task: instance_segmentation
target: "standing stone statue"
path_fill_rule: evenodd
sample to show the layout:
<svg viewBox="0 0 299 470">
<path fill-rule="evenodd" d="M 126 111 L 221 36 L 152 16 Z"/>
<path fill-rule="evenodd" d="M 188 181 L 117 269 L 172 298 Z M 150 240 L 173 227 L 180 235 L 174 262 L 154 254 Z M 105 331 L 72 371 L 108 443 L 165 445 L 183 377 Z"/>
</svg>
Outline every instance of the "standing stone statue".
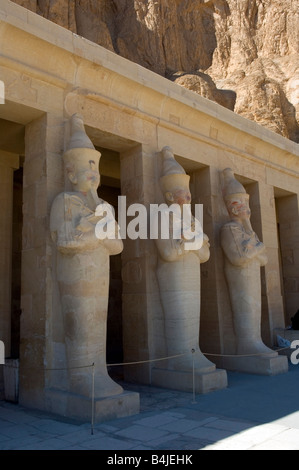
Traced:
<svg viewBox="0 0 299 470">
<path fill-rule="evenodd" d="M 92 370 L 85 367 L 94 363 L 95 379 L 94 383 L 95 399 L 121 394 L 124 390 L 108 376 L 106 364 L 106 332 L 109 285 L 109 256 L 119 254 L 123 249 L 122 239 L 97 239 L 95 232 L 95 227 L 100 218 L 95 213 L 97 206 L 104 202 L 97 196 L 97 189 L 100 183 L 99 162 L 101 155 L 95 148 L 85 132 L 82 118 L 78 115 L 74 115 L 71 120 L 71 138 L 67 150 L 63 156 L 66 171 L 74 191 L 59 194 L 52 205 L 50 222 L 51 236 L 57 248 L 57 278 L 61 300 L 69 377 L 69 392 L 90 398 L 92 387 Z M 115 221 L 116 235 L 118 226 Z"/>
<path fill-rule="evenodd" d="M 223 171 L 223 196 L 231 220 L 221 228 L 221 243 L 225 256 L 225 275 L 227 282 L 233 316 L 233 322 L 236 341 L 236 355 L 245 357 L 227 359 L 223 366 L 229 368 L 267 374 L 285 372 L 285 358 L 280 357 L 263 343 L 261 336 L 261 267 L 267 264 L 266 246 L 259 240 L 250 223 L 249 197 L 241 183 L 237 181 L 232 170 L 228 168 Z"/>
<path fill-rule="evenodd" d="M 177 237 L 173 235 L 173 225 L 175 218 L 173 217 L 170 221 L 168 238 L 164 240 L 160 235 L 156 242 L 159 256 L 158 260 L 157 275 L 164 316 L 165 332 L 165 340 L 168 356 L 184 355 L 169 360 L 163 371 L 155 369 L 152 375 L 156 384 L 175 389 L 191 391 L 193 367 L 196 375 L 196 391 L 202 393 L 212 390 L 226 387 L 226 371 L 216 371 L 216 367 L 202 353 L 199 344 L 201 289 L 201 280 L 200 265 L 209 259 L 210 254 L 208 237 L 202 233 L 202 241 L 198 246 L 188 247 L 193 240 L 186 240 L 180 231 Z M 165 146 L 162 151 L 162 159 L 163 175 L 160 179 L 160 185 L 167 205 L 176 204 L 179 209 L 179 218 L 183 218 L 183 206 L 191 208 L 191 195 L 189 187 L 190 178 L 174 158 L 171 148 Z M 194 231 L 195 220 L 192 215 L 190 228 Z"/>
<path fill-rule="evenodd" d="M 266 247 L 258 238 L 251 225 L 250 220 L 249 196 L 242 185 L 235 178 L 231 169 L 226 169 L 223 173 L 224 180 L 223 191 L 225 203 L 231 220 L 221 228 L 221 244 L 225 254 L 225 275 L 227 280 L 234 319 L 234 325 L 237 343 L 237 354 L 266 353 L 274 353 L 263 344 L 261 337 L 261 283 L 260 268 L 267 263 Z"/>
</svg>

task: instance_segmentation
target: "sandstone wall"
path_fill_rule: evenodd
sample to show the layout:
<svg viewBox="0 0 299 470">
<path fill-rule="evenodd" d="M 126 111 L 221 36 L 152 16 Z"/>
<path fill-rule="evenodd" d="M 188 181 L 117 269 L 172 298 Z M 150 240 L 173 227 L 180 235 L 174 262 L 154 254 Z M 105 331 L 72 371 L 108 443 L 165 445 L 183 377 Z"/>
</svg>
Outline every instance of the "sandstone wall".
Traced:
<svg viewBox="0 0 299 470">
<path fill-rule="evenodd" d="M 19 4 L 74 32 L 156 72 L 201 95 L 233 110 L 246 118 L 253 120 L 290 139 L 299 142 L 299 13 L 297 0 L 111 0 L 13 0 Z"/>
</svg>

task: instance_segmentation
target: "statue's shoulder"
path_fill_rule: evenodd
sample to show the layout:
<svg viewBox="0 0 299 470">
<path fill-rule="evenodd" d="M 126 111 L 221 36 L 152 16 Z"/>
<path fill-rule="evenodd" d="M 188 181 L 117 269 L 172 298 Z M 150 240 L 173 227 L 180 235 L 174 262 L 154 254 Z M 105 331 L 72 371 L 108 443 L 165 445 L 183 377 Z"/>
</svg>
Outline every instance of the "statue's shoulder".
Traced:
<svg viewBox="0 0 299 470">
<path fill-rule="evenodd" d="M 78 196 L 74 193 L 68 192 L 62 192 L 57 195 L 53 201 L 51 208 L 51 220 L 55 220 L 61 216 L 61 215 L 66 213 L 71 214 L 74 208 L 81 208 L 82 202 Z"/>
<path fill-rule="evenodd" d="M 64 198 L 64 193 L 62 192 L 63 193 L 59 193 L 54 199 L 52 203 L 51 210 L 52 211 L 56 210 L 57 208 L 58 207 L 63 204 Z"/>
<path fill-rule="evenodd" d="M 53 204 L 58 205 L 69 203 L 75 203 L 76 205 L 81 203 L 82 205 L 83 203 L 79 197 L 73 192 L 60 192 L 55 198 L 53 202 Z"/>
</svg>

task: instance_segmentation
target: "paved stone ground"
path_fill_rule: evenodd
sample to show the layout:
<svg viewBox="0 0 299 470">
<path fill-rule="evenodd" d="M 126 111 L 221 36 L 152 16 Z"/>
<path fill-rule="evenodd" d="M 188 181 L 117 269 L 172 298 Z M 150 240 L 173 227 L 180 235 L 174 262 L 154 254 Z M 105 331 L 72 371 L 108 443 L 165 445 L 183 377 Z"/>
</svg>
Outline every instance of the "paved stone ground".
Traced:
<svg viewBox="0 0 299 470">
<path fill-rule="evenodd" d="M 103 423 L 96 425 L 92 436 L 90 423 L 79 423 L 53 416 L 46 413 L 27 409 L 22 406 L 0 401 L 0 450 L 127 450 L 171 451 L 212 450 L 299 450 L 299 413 L 298 408 L 299 366 L 290 365 L 289 373 L 273 377 L 268 377 L 237 373 L 228 373 L 229 385 L 227 389 L 204 395 L 197 395 L 195 404 L 191 394 L 150 387 L 121 383 L 125 388 L 139 392 L 141 399 L 141 410 L 140 414 Z"/>
</svg>

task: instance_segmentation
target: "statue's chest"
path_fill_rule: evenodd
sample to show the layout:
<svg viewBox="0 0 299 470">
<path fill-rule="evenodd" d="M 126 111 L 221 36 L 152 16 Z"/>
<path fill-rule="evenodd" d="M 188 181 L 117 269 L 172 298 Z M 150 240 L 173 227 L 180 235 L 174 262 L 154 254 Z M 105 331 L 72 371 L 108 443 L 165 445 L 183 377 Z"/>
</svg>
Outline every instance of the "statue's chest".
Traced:
<svg viewBox="0 0 299 470">
<path fill-rule="evenodd" d="M 85 203 L 79 198 L 75 196 L 71 196 L 68 200 L 67 203 L 66 212 L 66 216 L 68 220 L 72 220 L 75 226 L 79 223 L 81 218 L 84 217 L 89 217 L 94 215 L 94 211 L 89 207 L 87 203 Z"/>
</svg>

